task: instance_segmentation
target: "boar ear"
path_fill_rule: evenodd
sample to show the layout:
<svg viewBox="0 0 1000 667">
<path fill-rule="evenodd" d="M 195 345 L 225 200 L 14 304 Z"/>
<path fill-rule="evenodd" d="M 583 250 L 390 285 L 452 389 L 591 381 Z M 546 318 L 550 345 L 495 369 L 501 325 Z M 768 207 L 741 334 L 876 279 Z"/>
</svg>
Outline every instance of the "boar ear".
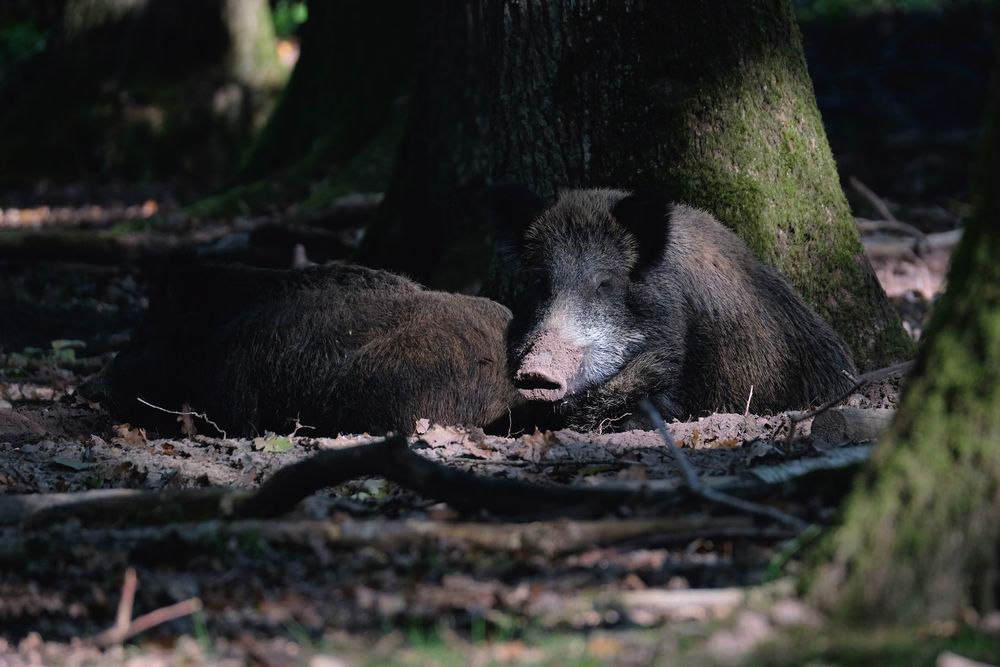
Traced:
<svg viewBox="0 0 1000 667">
<path fill-rule="evenodd" d="M 480 198 L 479 209 L 489 225 L 503 239 L 511 241 L 520 240 L 525 230 L 546 208 L 544 201 L 536 194 L 524 186 L 513 184 L 497 184 L 488 188 Z"/>
<path fill-rule="evenodd" d="M 638 260 L 633 272 L 642 272 L 659 262 L 662 258 L 669 238 L 674 197 L 666 190 L 645 190 L 632 193 L 613 205 L 611 212 L 616 221 L 635 236 Z"/>
</svg>

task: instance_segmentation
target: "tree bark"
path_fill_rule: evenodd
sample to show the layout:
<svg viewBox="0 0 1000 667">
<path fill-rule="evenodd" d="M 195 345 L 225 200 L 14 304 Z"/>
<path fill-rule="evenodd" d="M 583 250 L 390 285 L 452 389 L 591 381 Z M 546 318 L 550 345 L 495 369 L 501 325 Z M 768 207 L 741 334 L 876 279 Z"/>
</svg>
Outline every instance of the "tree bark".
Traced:
<svg viewBox="0 0 1000 667">
<path fill-rule="evenodd" d="M 947 291 L 935 310 L 895 420 L 879 445 L 871 466 L 848 500 L 842 526 L 831 537 L 829 560 L 820 567 L 811 588 L 815 597 L 848 620 L 859 623 L 951 620 L 970 605 L 983 612 L 997 609 L 1000 598 L 1000 266 L 996 259 L 1000 253 L 1000 154 L 1000 65 L 997 67 L 980 166 L 977 172 L 975 213 L 952 260 Z"/>
<path fill-rule="evenodd" d="M 300 58 L 278 105 L 244 163 L 238 180 L 245 182 L 290 169 L 308 172 L 314 166 L 334 173 L 380 133 L 388 129 L 393 138 L 399 134 L 390 126 L 401 124 L 402 114 L 401 98 L 409 92 L 416 54 L 414 25 L 419 3 L 395 3 L 389 11 L 385 3 L 360 0 L 320 0 L 309 3 L 309 17 L 303 26 Z"/>
<path fill-rule="evenodd" d="M 847 339 L 861 368 L 882 367 L 908 354 L 910 346 L 863 253 L 836 171 L 817 109 L 794 17 L 788 0 L 752 0 L 736 3 L 670 3 L 600 0 L 442 2 L 423 14 L 430 66 L 420 75 L 412 118 L 380 223 L 370 230 L 360 260 L 401 270 L 437 285 L 457 288 L 482 275 L 489 247 L 488 231 L 470 216 L 476 194 L 490 182 L 517 181 L 551 197 L 562 187 L 668 187 L 683 201 L 709 211 L 740 234 L 763 260 L 780 268 L 815 308 Z"/>
</svg>

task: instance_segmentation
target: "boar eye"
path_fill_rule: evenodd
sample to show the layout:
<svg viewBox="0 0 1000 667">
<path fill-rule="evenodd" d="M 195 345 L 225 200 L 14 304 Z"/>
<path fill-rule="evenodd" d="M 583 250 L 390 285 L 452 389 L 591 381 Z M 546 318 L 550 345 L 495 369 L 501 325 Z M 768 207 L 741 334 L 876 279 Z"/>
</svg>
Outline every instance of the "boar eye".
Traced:
<svg viewBox="0 0 1000 667">
<path fill-rule="evenodd" d="M 613 281 L 610 276 L 597 276 L 595 279 L 595 289 L 598 294 L 607 294 L 612 291 Z"/>
</svg>

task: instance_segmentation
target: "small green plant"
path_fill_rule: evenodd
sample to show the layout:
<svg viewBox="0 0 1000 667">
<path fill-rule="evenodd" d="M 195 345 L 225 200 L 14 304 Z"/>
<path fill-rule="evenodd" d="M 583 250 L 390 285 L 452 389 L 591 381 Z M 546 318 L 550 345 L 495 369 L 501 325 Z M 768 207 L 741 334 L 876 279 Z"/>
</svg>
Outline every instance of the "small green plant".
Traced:
<svg viewBox="0 0 1000 667">
<path fill-rule="evenodd" d="M 11 64 L 28 60 L 44 52 L 48 42 L 48 33 L 30 21 L 20 21 L 0 28 L 0 73 L 6 64 Z"/>
<path fill-rule="evenodd" d="M 58 363 L 71 364 L 76 361 L 76 350 L 86 348 L 86 342 L 79 340 L 61 339 L 51 340 L 51 353 L 54 360 Z"/>
<path fill-rule="evenodd" d="M 3 368 L 6 375 L 19 374 L 18 372 L 41 365 L 73 365 L 77 359 L 77 350 L 86 348 L 86 343 L 80 340 L 58 339 L 50 342 L 50 349 L 45 349 L 31 346 L 23 348 L 20 352 L 14 352 L 4 355 L 0 355 L 0 364 Z"/>
<path fill-rule="evenodd" d="M 294 444 L 288 436 L 277 436 L 273 434 L 268 434 L 264 437 L 259 437 L 254 439 L 254 448 L 269 453 L 283 453 L 289 451 L 294 448 Z"/>
<path fill-rule="evenodd" d="M 208 630 L 204 611 L 197 611 L 191 617 L 195 640 L 203 651 L 205 655 L 210 655 L 214 648 L 212 640 Z"/>
<path fill-rule="evenodd" d="M 272 11 L 275 33 L 280 38 L 286 38 L 295 34 L 299 26 L 307 20 L 308 16 L 307 3 L 303 0 L 277 0 Z"/>
</svg>

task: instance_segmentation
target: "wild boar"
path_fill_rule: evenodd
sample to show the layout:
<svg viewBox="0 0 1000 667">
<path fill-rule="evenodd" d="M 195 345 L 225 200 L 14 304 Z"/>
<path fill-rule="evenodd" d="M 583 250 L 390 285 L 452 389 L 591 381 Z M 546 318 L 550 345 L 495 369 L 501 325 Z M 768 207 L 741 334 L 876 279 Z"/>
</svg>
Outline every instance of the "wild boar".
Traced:
<svg viewBox="0 0 1000 667">
<path fill-rule="evenodd" d="M 557 402 L 569 425 L 584 431 L 616 423 L 621 429 L 648 425 L 636 405 L 646 397 L 668 418 L 684 418 L 706 412 L 744 410 L 766 412 L 797 408 L 828 399 L 849 387 L 854 367 L 848 348 L 840 336 L 803 302 L 782 274 L 760 262 L 739 237 L 706 212 L 679 203 L 662 191 L 633 193 L 607 189 L 564 191 L 552 207 L 524 188 L 503 185 L 487 194 L 484 207 L 500 237 L 488 293 L 514 312 L 507 343 L 515 382 L 523 397 Z"/>
<path fill-rule="evenodd" d="M 81 392 L 105 401 L 116 417 L 154 428 L 177 432 L 176 417 L 140 403 L 139 398 L 165 410 L 202 412 L 230 436 L 292 431 L 295 420 L 315 428 L 309 434 L 412 432 L 417 418 L 439 423 L 484 426 L 506 433 L 525 401 L 514 388 L 506 361 L 505 330 L 511 315 L 506 308 L 487 299 L 426 290 L 414 282 L 390 273 L 343 263 L 288 270 L 190 264 L 171 272 L 153 296 L 144 323 L 129 346 L 120 352 L 103 374 Z M 213 427 L 195 419 L 200 432 L 217 435 Z"/>
</svg>

